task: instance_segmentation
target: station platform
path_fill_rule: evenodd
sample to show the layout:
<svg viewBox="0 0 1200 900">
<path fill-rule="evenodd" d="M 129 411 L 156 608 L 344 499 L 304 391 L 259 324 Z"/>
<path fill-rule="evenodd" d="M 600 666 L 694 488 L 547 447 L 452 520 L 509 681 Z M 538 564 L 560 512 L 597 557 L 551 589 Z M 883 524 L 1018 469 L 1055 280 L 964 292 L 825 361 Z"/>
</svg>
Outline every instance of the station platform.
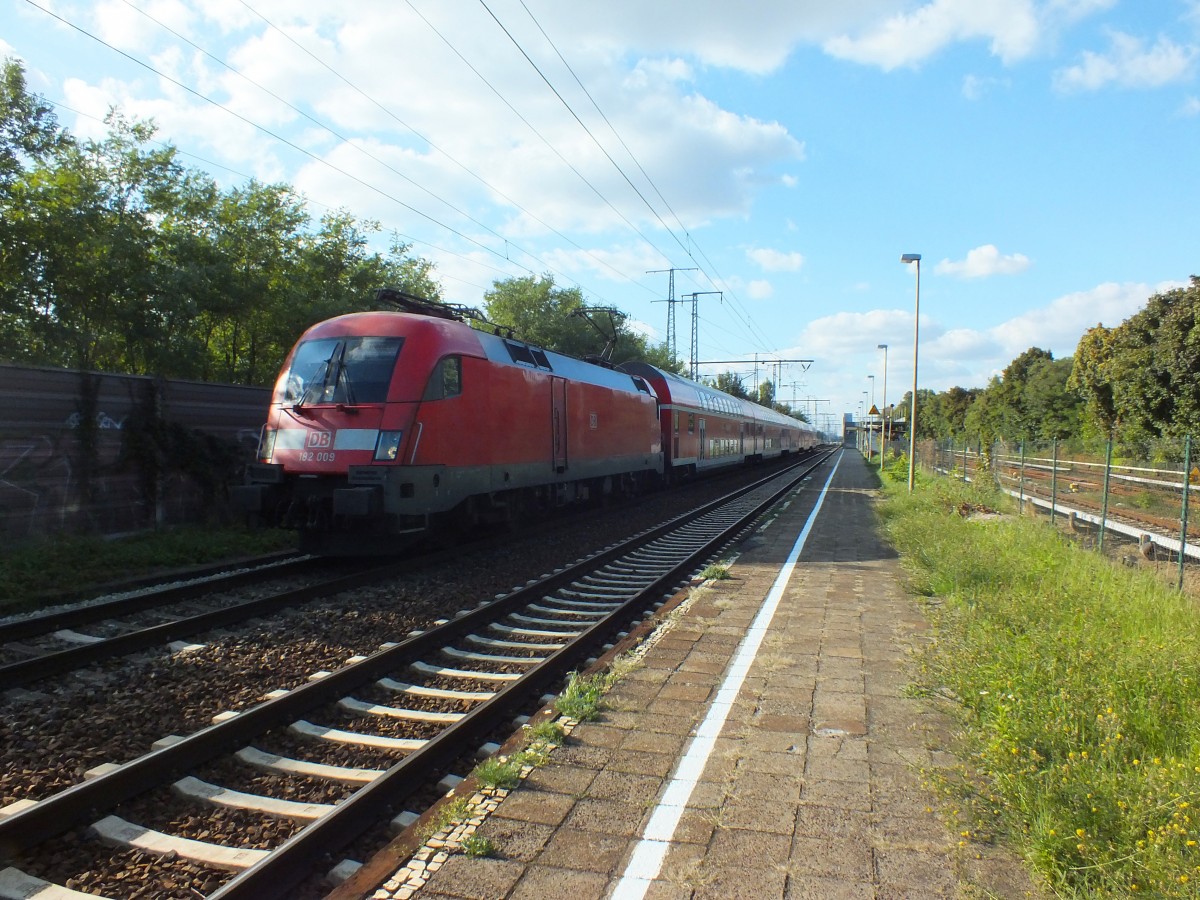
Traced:
<svg viewBox="0 0 1200 900">
<path fill-rule="evenodd" d="M 599 720 L 578 724 L 561 746 L 471 830 L 488 844 L 489 857 L 426 847 L 417 882 L 396 873 L 357 897 L 480 900 L 541 898 L 691 900 L 722 898 L 853 900 L 865 898 L 1040 897 L 1014 856 L 951 830 L 927 774 L 958 763 L 949 751 L 951 723 L 931 702 L 906 696 L 910 650 L 924 639 L 928 628 L 916 603 L 904 593 L 896 557 L 877 535 L 875 477 L 861 456 L 850 449 L 835 456 L 769 525 L 744 542 L 726 580 L 705 583 L 670 619 L 637 666 L 611 689 Z"/>
</svg>

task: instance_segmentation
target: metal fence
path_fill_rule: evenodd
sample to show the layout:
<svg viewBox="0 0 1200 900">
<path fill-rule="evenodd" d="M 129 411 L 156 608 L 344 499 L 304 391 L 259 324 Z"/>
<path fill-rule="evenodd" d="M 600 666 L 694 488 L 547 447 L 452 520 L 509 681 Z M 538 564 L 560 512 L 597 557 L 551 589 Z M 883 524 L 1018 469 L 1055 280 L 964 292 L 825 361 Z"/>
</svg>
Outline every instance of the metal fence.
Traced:
<svg viewBox="0 0 1200 900">
<path fill-rule="evenodd" d="M 169 525 L 206 521 L 226 515 L 226 486 L 240 477 L 241 466 L 252 459 L 269 400 L 267 389 L 70 370 L 19 367 L 0 364 L 0 533 L 6 544 L 34 537 L 84 532 L 111 534 Z"/>
<path fill-rule="evenodd" d="M 1120 535 L 1138 541 L 1141 553 L 1148 558 L 1168 556 L 1178 562 L 1180 587 L 1183 581 L 1184 561 L 1189 557 L 1200 560 L 1200 523 L 1195 522 L 1195 492 L 1200 491 L 1200 469 L 1193 460 L 1191 436 L 1176 445 L 1158 443 L 1151 452 L 1118 448 L 1110 441 L 1100 447 L 1082 448 L 1073 442 L 1010 442 L 1002 440 L 989 444 L 924 441 L 918 449 L 917 460 L 922 467 L 973 480 L 987 480 L 1017 499 L 1022 512 L 1030 505 L 1047 513 L 1053 523 L 1060 518 L 1071 524 L 1087 523 L 1096 529 L 1098 549 L 1103 550 L 1106 535 Z"/>
</svg>

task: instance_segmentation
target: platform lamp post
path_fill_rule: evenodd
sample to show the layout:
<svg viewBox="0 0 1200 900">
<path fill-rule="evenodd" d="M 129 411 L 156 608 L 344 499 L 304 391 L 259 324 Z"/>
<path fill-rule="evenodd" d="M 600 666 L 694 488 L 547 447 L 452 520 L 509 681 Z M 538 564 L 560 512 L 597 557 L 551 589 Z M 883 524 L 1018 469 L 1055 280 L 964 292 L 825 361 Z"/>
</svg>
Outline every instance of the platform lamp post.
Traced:
<svg viewBox="0 0 1200 900">
<path fill-rule="evenodd" d="M 887 406 L 887 344 L 878 344 L 876 349 L 882 349 L 884 353 L 883 382 L 882 410 L 886 410 Z M 884 464 L 886 443 L 888 438 L 890 438 L 890 415 L 886 424 L 888 425 L 886 437 L 883 428 L 884 424 L 881 419 L 881 449 L 880 470 L 882 474 Z"/>
<path fill-rule="evenodd" d="M 860 451 L 865 449 L 869 460 L 870 456 L 869 431 L 864 435 L 862 427 L 868 418 L 867 411 L 867 397 L 869 392 L 865 390 L 862 392 L 863 398 L 860 402 L 860 407 L 862 411 L 862 419 L 859 430 L 860 436 Z"/>
<path fill-rule="evenodd" d="M 876 409 L 875 402 L 875 376 L 869 373 L 866 377 L 870 380 L 871 386 L 870 391 L 871 401 L 871 405 L 867 415 L 868 421 L 868 460 L 872 456 L 873 445 L 874 423 L 872 413 L 869 411 Z"/>
<path fill-rule="evenodd" d="M 908 492 L 912 493 L 914 482 L 915 460 L 915 437 L 918 372 L 919 322 L 919 303 L 920 269 L 921 254 L 908 253 L 902 255 L 901 261 L 906 264 L 915 264 L 916 270 L 913 358 L 913 384 L 909 415 L 910 449 L 909 457 Z"/>
</svg>

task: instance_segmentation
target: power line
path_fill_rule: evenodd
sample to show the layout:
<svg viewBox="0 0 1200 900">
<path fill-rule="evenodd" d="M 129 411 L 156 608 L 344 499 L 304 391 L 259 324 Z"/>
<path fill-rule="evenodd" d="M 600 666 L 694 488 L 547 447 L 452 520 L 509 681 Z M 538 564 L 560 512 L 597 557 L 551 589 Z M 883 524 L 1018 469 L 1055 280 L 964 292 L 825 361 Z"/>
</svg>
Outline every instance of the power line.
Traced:
<svg viewBox="0 0 1200 900">
<path fill-rule="evenodd" d="M 624 280 L 637 284 L 635 280 L 536 215 L 471 169 L 396 114 L 297 41 L 250 5 L 244 0 L 239 0 L 242 6 L 257 17 L 270 28 L 374 106 L 486 188 L 583 253 Z M 554 269 L 533 254 L 522 249 L 523 252 L 563 278 L 583 288 L 583 284 L 576 279 Z M 588 288 L 591 293 L 601 296 L 594 289 Z"/>
<path fill-rule="evenodd" d="M 665 260 L 670 261 L 669 256 L 656 245 L 632 222 L 555 147 L 529 120 L 525 118 L 501 92 L 412 4 L 411 0 L 404 0 L 409 7 L 434 33 L 495 95 L 518 119 L 530 129 L 561 162 L 565 165 L 610 209 L 639 237 Z"/>
<path fill-rule="evenodd" d="M 494 255 L 499 256 L 498 252 L 464 233 L 403 201 L 380 188 L 346 171 L 289 140 L 192 88 L 180 81 L 112 45 L 78 25 L 39 5 L 33 0 L 24 1 L 74 30 L 196 97 L 212 105 L 303 155 L 380 195 L 415 214 Z M 424 241 L 419 242 L 474 264 L 481 265 L 478 261 L 457 252 L 446 250 Z M 525 266 L 519 266 L 530 274 L 535 274 Z M 521 264 L 505 259 L 515 265 Z"/>
<path fill-rule="evenodd" d="M 487 4 L 485 0 L 479 0 L 479 2 L 556 97 L 584 131 L 650 211 L 655 218 L 676 241 L 687 254 L 687 248 L 670 227 L 664 222 L 659 214 L 612 156 L 557 89 Z"/>
<path fill-rule="evenodd" d="M 675 220 L 679 227 L 690 240 L 691 236 L 665 197 L 612 123 L 556 45 L 527 6 L 523 0 L 518 0 L 528 15 L 590 102 L 625 151 Z M 691 251 L 685 247 L 686 254 L 692 259 Z"/>
<path fill-rule="evenodd" d="M 509 31 L 499 20 L 484 0 L 479 1 L 555 95 L 571 114 L 605 156 L 613 165 L 647 207 L 693 261 L 695 257 L 691 249 L 682 242 L 672 229 L 668 226 L 599 141 L 589 127 L 583 122 L 570 105 Z M 605 123 L 658 196 L 670 212 L 691 243 L 692 238 L 669 203 L 655 184 L 581 80 L 523 0 L 519 0 L 526 12 Z M 752 341 L 761 341 L 765 350 L 770 341 L 758 328 L 736 294 L 729 287 L 698 244 L 694 247 L 715 274 L 716 279 L 700 268 L 713 286 L 729 292 L 732 300 L 738 308 L 734 313 L 743 322 Z"/>
</svg>

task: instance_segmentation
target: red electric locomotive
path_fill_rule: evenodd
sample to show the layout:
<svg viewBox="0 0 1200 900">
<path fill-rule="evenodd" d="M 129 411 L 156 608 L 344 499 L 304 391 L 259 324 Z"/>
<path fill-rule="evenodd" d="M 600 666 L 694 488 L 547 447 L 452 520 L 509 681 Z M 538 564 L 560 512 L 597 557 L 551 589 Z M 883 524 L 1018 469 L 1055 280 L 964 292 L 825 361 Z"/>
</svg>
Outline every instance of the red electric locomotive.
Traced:
<svg viewBox="0 0 1200 900">
<path fill-rule="evenodd" d="M 405 310 L 349 314 L 316 324 L 303 334 L 285 362 L 274 391 L 258 455 L 236 497 L 242 509 L 300 531 L 302 549 L 329 554 L 393 553 L 409 537 L 426 533 L 433 517 L 452 511 L 469 523 L 512 520 L 528 507 L 560 505 L 604 493 L 631 492 L 662 479 L 664 462 L 656 398 L 643 377 L 547 351 L 513 338 L 472 328 L 464 320 L 464 310 L 384 291 Z"/>
</svg>

